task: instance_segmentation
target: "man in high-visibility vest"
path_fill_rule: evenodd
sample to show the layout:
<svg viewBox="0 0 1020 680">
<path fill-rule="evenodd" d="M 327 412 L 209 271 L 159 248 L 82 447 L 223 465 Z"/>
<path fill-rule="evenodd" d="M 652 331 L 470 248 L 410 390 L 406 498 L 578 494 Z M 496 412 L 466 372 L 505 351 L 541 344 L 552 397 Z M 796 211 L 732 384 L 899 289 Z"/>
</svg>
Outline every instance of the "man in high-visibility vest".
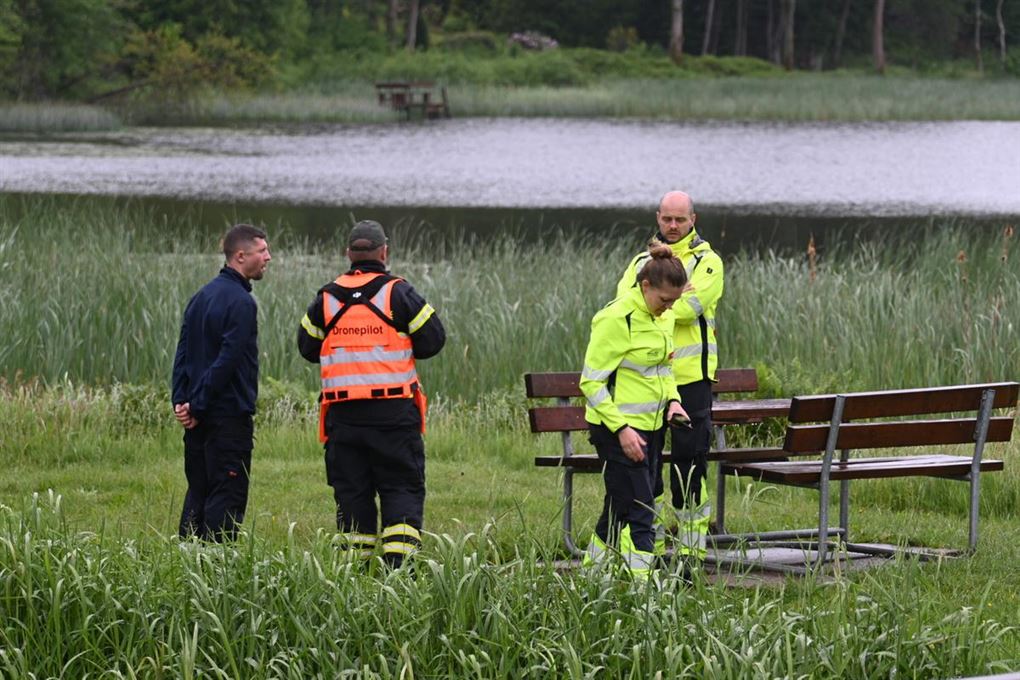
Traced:
<svg viewBox="0 0 1020 680">
<path fill-rule="evenodd" d="M 342 545 L 365 558 L 373 555 L 380 542 L 385 563 L 397 568 L 420 547 L 425 495 L 425 462 L 422 435 L 425 425 L 425 395 L 416 370 L 416 360 L 435 356 L 445 344 L 445 330 L 435 310 L 403 279 L 389 274 L 387 266 L 389 251 L 383 227 L 375 221 L 360 221 L 351 231 L 346 252 L 352 268 L 320 290 L 303 317 L 298 334 L 298 347 L 305 360 L 320 364 L 320 440 L 324 442 L 327 482 L 334 490 L 337 526 Z M 382 531 L 378 532 L 380 512 Z"/>
<path fill-rule="evenodd" d="M 705 480 L 712 427 L 711 418 L 712 384 L 716 379 L 718 360 L 715 317 L 717 305 L 723 293 L 724 277 L 722 260 L 698 234 L 695 227 L 696 217 L 690 196 L 682 191 L 671 191 L 662 197 L 656 216 L 659 230 L 655 238 L 669 246 L 684 265 L 689 281 L 687 289 L 668 312 L 674 320 L 674 357 L 672 366 L 682 404 L 691 419 L 691 428 L 670 428 L 672 464 L 670 473 L 672 502 L 679 520 L 676 550 L 690 568 L 705 558 L 710 506 Z M 618 285 L 617 295 L 621 296 L 636 285 L 636 274 L 650 257 L 646 250 L 633 258 Z M 657 534 L 656 552 L 664 553 L 664 534 Z M 656 507 L 661 510 L 664 504 L 661 497 L 656 499 Z"/>
</svg>

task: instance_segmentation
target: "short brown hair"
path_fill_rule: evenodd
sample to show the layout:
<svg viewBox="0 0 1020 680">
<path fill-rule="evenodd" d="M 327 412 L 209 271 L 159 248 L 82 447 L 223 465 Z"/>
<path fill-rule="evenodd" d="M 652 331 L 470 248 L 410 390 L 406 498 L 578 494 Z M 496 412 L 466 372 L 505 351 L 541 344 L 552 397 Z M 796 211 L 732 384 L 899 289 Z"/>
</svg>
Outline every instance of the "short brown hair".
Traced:
<svg viewBox="0 0 1020 680">
<path fill-rule="evenodd" d="M 222 241 L 222 248 L 225 258 L 229 261 L 234 253 L 254 243 L 256 239 L 266 239 L 266 233 L 262 230 L 252 225 L 242 223 L 234 226 L 227 232 Z"/>
</svg>

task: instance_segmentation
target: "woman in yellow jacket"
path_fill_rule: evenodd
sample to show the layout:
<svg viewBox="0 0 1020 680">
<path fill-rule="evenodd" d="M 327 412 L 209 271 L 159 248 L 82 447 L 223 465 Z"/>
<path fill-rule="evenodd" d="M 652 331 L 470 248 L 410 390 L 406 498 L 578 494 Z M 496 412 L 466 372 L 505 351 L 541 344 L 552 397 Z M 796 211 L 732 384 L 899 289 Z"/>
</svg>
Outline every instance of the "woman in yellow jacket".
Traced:
<svg viewBox="0 0 1020 680">
<path fill-rule="evenodd" d="M 673 349 L 673 319 L 661 317 L 682 294 L 687 278 L 684 267 L 666 244 L 655 244 L 648 247 L 651 257 L 637 275 L 638 284 L 603 308 L 593 318 L 580 386 L 585 396 L 590 439 L 604 465 L 605 496 L 603 509 L 583 561 L 587 566 L 604 559 L 610 546 L 616 547 L 631 573 L 642 578 L 650 573 L 654 559 L 656 537 L 653 529 L 656 499 L 662 492 L 661 456 L 667 419 L 687 419 L 679 400 L 671 365 Z"/>
</svg>

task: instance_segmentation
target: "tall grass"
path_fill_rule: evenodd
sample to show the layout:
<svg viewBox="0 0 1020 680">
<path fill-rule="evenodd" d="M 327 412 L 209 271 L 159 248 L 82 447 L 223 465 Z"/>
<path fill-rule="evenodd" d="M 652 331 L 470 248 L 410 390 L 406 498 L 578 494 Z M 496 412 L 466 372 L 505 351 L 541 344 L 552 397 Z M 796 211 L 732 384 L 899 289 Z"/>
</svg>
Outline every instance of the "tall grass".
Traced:
<svg viewBox="0 0 1020 680">
<path fill-rule="evenodd" d="M 455 117 L 535 117 L 644 118 L 664 120 L 716 120 L 841 121 L 1017 120 L 1020 116 L 1020 80 L 948 79 L 840 74 L 799 74 L 781 77 L 741 76 L 722 78 L 699 76 L 675 77 L 573 78 L 568 71 L 557 71 L 565 81 L 534 77 L 535 82 L 509 84 L 484 80 L 458 82 L 440 71 L 410 75 L 389 72 L 379 77 L 387 79 L 412 77 L 437 80 L 448 85 L 451 111 Z M 392 112 L 378 107 L 370 81 L 336 81 L 313 89 L 274 94 L 207 97 L 174 109 L 161 108 L 132 114 L 134 119 L 155 123 L 200 123 L 219 124 L 286 121 L 373 122 L 398 119 Z"/>
<path fill-rule="evenodd" d="M 1016 378 L 1020 371 L 1020 255 L 1012 234 L 968 232 L 965 224 L 949 224 L 887 240 L 843 243 L 831 249 L 814 267 L 799 258 L 766 253 L 727 253 L 726 289 L 718 314 L 722 366 L 759 365 L 773 392 L 791 394 L 841 389 L 905 387 Z M 68 207 L 47 199 L 0 199 L 0 374 L 8 380 L 38 378 L 50 383 L 67 379 L 76 384 L 167 383 L 182 311 L 189 297 L 218 271 L 222 258 L 214 254 L 218 235 L 197 233 L 181 220 L 133 207 L 118 207 L 82 200 Z M 393 234 L 393 270 L 411 281 L 437 309 L 450 337 L 443 353 L 421 365 L 426 388 L 439 399 L 471 401 L 507 389 L 518 390 L 524 371 L 579 369 L 592 315 L 611 297 L 624 265 L 643 243 L 599 241 L 551 228 L 541 242 L 525 242 L 510 232 L 483 239 L 467 236 L 443 237 L 411 227 Z M 294 338 L 299 321 L 316 290 L 344 269 L 339 236 L 331 243 L 315 244 L 270 234 L 276 252 L 265 279 L 254 284 L 260 307 L 260 345 L 264 380 L 315 390 L 316 371 L 297 354 Z"/>
<path fill-rule="evenodd" d="M 122 123 L 116 114 L 102 107 L 90 105 L 53 102 L 49 103 L 26 103 L 6 104 L 0 101 L 0 132 L 31 133 L 66 132 L 95 131 L 121 128 Z"/>
<path fill-rule="evenodd" d="M 724 589 L 698 582 L 690 589 L 672 575 L 640 584 L 596 572 L 560 573 L 546 565 L 544 553 L 524 540 L 510 553 L 493 541 L 494 525 L 461 537 L 434 536 L 413 573 L 361 569 L 321 534 L 309 543 L 289 537 L 274 546 L 248 533 L 233 547 L 205 547 L 150 537 L 125 541 L 92 531 L 74 531 L 64 522 L 58 495 L 34 495 L 18 512 L 0 507 L 0 603 L 0 668 L 6 677 L 309 677 L 405 678 L 410 677 L 711 677 L 952 677 L 1007 669 L 1020 652 L 1017 630 L 994 607 L 993 581 L 982 583 L 970 606 L 958 607 L 942 594 L 956 576 L 952 569 L 903 563 L 901 567 L 823 587 L 810 581 L 769 590 Z"/>
</svg>

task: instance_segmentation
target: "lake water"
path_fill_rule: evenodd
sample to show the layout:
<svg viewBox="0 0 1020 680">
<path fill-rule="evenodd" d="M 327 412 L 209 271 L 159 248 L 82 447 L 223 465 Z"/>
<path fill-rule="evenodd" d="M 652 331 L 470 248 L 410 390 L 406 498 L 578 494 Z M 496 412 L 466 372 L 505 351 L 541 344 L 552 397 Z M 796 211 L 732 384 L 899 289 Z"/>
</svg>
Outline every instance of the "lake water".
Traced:
<svg viewBox="0 0 1020 680">
<path fill-rule="evenodd" d="M 319 225 L 374 215 L 388 221 L 416 217 L 475 230 L 516 224 L 530 230 L 550 223 L 593 229 L 626 226 L 647 230 L 658 198 L 666 189 L 683 188 L 694 196 L 703 228 L 722 234 L 752 233 L 800 242 L 805 232 L 848 224 L 885 226 L 932 218 L 961 217 L 989 225 L 1015 220 L 1020 213 L 1020 122 L 977 122 L 827 124 L 703 123 L 529 119 L 465 119 L 401 125 L 276 127 L 255 129 L 135 128 L 119 132 L 0 138 L 0 192 L 147 196 L 170 207 L 200 203 L 217 227 L 233 216 L 255 215 L 256 221 Z"/>
</svg>

